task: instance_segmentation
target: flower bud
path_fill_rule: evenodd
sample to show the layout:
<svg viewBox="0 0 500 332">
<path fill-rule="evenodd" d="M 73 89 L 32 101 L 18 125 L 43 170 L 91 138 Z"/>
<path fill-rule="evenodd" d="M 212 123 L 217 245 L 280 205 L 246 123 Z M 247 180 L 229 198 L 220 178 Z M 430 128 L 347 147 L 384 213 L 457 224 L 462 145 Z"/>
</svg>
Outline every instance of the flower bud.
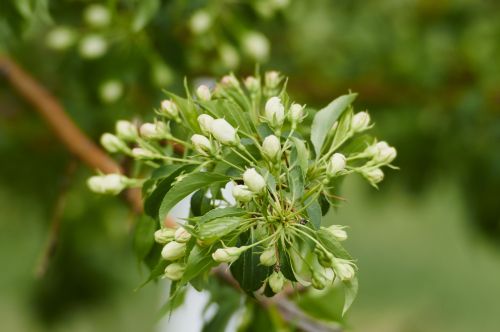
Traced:
<svg viewBox="0 0 500 332">
<path fill-rule="evenodd" d="M 142 148 L 133 148 L 132 150 L 132 154 L 134 158 L 139 159 L 153 159 L 157 157 L 157 155 L 153 152 L 149 150 Z"/>
<path fill-rule="evenodd" d="M 333 283 L 335 279 L 335 273 L 333 269 L 331 268 L 325 268 L 325 271 L 324 275 L 327 283 Z"/>
<path fill-rule="evenodd" d="M 246 203 L 251 201 L 254 196 L 254 194 L 252 191 L 248 190 L 248 187 L 244 185 L 234 185 L 232 189 L 232 194 L 234 198 L 238 201 Z"/>
<path fill-rule="evenodd" d="M 270 71 L 265 73 L 265 84 L 267 88 L 273 89 L 277 88 L 280 83 L 282 79 L 282 78 L 279 72 L 277 71 Z"/>
<path fill-rule="evenodd" d="M 215 251 L 212 255 L 212 257 L 216 262 L 223 263 L 231 263 L 237 260 L 243 251 L 246 250 L 246 247 L 230 247 L 226 248 L 220 248 Z"/>
<path fill-rule="evenodd" d="M 146 123 L 142 124 L 139 131 L 142 137 L 148 139 L 161 139 L 166 138 L 169 136 L 170 132 L 168 127 L 165 123 L 160 121 L 161 122 L 151 123 Z"/>
<path fill-rule="evenodd" d="M 174 241 L 167 243 L 163 248 L 161 254 L 162 258 L 169 261 L 174 261 L 181 258 L 185 256 L 186 250 L 186 243 L 181 243 Z"/>
<path fill-rule="evenodd" d="M 239 143 L 239 139 L 236 133 L 236 129 L 231 126 L 225 119 L 216 119 L 211 123 L 210 131 L 214 138 L 221 143 L 225 145 L 235 145 Z"/>
<path fill-rule="evenodd" d="M 191 30 L 194 34 L 201 34 L 205 32 L 209 29 L 212 24 L 212 16 L 207 11 L 203 10 L 198 10 L 200 11 L 195 12 L 189 21 L 189 26 Z"/>
<path fill-rule="evenodd" d="M 385 141 L 381 141 L 376 144 L 377 153 L 375 154 L 374 155 L 374 161 L 377 163 L 389 164 L 391 162 L 396 158 L 397 154 L 397 152 L 395 148 L 389 146 Z"/>
<path fill-rule="evenodd" d="M 326 268 L 331 267 L 332 265 L 332 263 L 333 255 L 329 253 L 323 251 L 318 248 L 316 248 L 315 253 L 317 256 L 318 261 L 320 264 L 322 266 Z"/>
<path fill-rule="evenodd" d="M 276 264 L 277 260 L 276 255 L 276 251 L 274 247 L 275 246 L 272 246 L 264 251 L 260 256 L 260 263 L 265 266 L 272 266 Z"/>
<path fill-rule="evenodd" d="M 353 117 L 351 121 L 351 129 L 355 132 L 360 132 L 365 130 L 369 127 L 370 121 L 370 117 L 368 113 L 366 112 L 357 112 Z"/>
<path fill-rule="evenodd" d="M 111 153 L 124 152 L 129 151 L 129 148 L 126 143 L 121 140 L 121 139 L 114 135 L 109 133 L 106 133 L 101 136 L 100 141 L 101 145 L 109 152 Z"/>
<path fill-rule="evenodd" d="M 345 281 L 353 279 L 355 275 L 355 271 L 352 265 L 349 261 L 341 259 L 337 259 L 335 262 L 333 267 L 336 273 L 342 281 Z"/>
<path fill-rule="evenodd" d="M 311 285 L 316 289 L 321 290 L 325 288 L 327 282 L 326 278 L 324 274 L 317 270 L 314 270 L 312 274 Z"/>
<path fill-rule="evenodd" d="M 62 51 L 68 49 L 75 42 L 76 36 L 75 32 L 71 28 L 63 26 L 58 26 L 49 32 L 46 39 L 47 46 L 53 49 L 58 51 Z"/>
<path fill-rule="evenodd" d="M 175 232 L 175 241 L 180 243 L 184 243 L 189 241 L 191 237 L 191 234 L 183 227 L 179 227 Z"/>
<path fill-rule="evenodd" d="M 178 114 L 179 112 L 177 106 L 173 101 L 169 100 L 163 100 L 161 103 L 160 109 L 160 113 L 169 119 L 174 119 L 178 118 Z"/>
<path fill-rule="evenodd" d="M 304 106 L 295 103 L 290 106 L 288 117 L 290 122 L 295 125 L 298 123 L 302 122 L 302 121 L 304 117 Z"/>
<path fill-rule="evenodd" d="M 233 87 L 237 87 L 239 86 L 239 82 L 238 81 L 234 76 L 230 75 L 227 75 L 222 77 L 221 82 L 224 86 Z"/>
<path fill-rule="evenodd" d="M 281 127 L 284 121 L 285 117 L 284 108 L 279 97 L 272 97 L 265 103 L 265 117 L 271 127 Z"/>
<path fill-rule="evenodd" d="M 197 95 L 200 100 L 205 101 L 210 101 L 211 99 L 211 93 L 209 87 L 205 85 L 201 85 L 197 88 L 196 93 Z"/>
<path fill-rule="evenodd" d="M 202 155 L 206 156 L 210 153 L 212 149 L 212 145 L 208 138 L 202 135 L 198 134 L 194 134 L 191 138 L 191 141 L 194 146 L 195 150 Z"/>
<path fill-rule="evenodd" d="M 242 39 L 242 48 L 245 53 L 257 61 L 264 61 L 268 58 L 270 49 L 270 45 L 269 41 L 263 34 L 256 32 L 249 32 L 244 35 Z"/>
<path fill-rule="evenodd" d="M 185 265 L 180 263 L 171 263 L 165 268 L 164 275 L 165 277 L 170 279 L 174 281 L 180 280 L 182 277 L 185 271 Z"/>
<path fill-rule="evenodd" d="M 102 101 L 106 103 L 111 103 L 115 102 L 119 99 L 120 99 L 123 94 L 123 85 L 121 81 L 113 79 L 103 82 L 99 87 L 99 95 Z"/>
<path fill-rule="evenodd" d="M 272 161 L 274 161 L 278 159 L 280 151 L 281 151 L 281 144 L 279 138 L 274 135 L 268 135 L 264 140 L 262 146 L 262 152 L 266 158 L 267 158 Z"/>
<path fill-rule="evenodd" d="M 257 193 L 261 193 L 265 190 L 266 186 L 266 182 L 264 178 L 254 169 L 256 168 L 248 168 L 243 174 L 243 179 L 245 184 L 252 192 Z"/>
<path fill-rule="evenodd" d="M 330 161 L 327 166 L 327 176 L 332 177 L 337 175 L 346 168 L 346 158 L 343 154 L 339 153 L 334 153 L 330 159 Z"/>
<path fill-rule="evenodd" d="M 124 120 L 118 120 L 116 124 L 116 130 L 115 128 L 118 137 L 124 140 L 129 141 L 133 141 L 137 139 L 138 137 L 138 132 L 136 126 L 131 123 L 131 122 Z"/>
<path fill-rule="evenodd" d="M 347 239 L 347 232 L 344 230 L 345 226 L 333 225 L 330 226 L 325 229 L 331 234 L 339 241 L 343 241 Z"/>
<path fill-rule="evenodd" d="M 82 38 L 79 44 L 79 52 L 82 57 L 88 59 L 95 59 L 100 57 L 104 55 L 107 51 L 108 46 L 107 42 L 101 35 L 95 34 L 91 34 Z"/>
<path fill-rule="evenodd" d="M 90 26 L 98 28 L 108 26 L 111 20 L 111 16 L 109 10 L 104 6 L 100 4 L 93 4 L 88 6 L 85 10 L 84 15 L 84 19 L 86 23 Z"/>
<path fill-rule="evenodd" d="M 126 188 L 126 183 L 127 179 L 125 176 L 118 174 L 106 174 L 108 175 L 93 176 L 88 179 L 87 182 L 88 187 L 93 191 L 97 193 L 115 195 L 119 194 L 122 190 Z"/>
<path fill-rule="evenodd" d="M 367 170 L 366 170 L 362 173 L 365 178 L 373 184 L 376 184 L 382 181 L 384 177 L 384 175 L 383 171 L 379 168 L 372 168 Z"/>
<path fill-rule="evenodd" d="M 169 228 L 161 228 L 154 233 L 154 237 L 155 241 L 156 242 L 160 244 L 166 244 L 174 239 L 175 233 L 175 229 Z"/>
<path fill-rule="evenodd" d="M 244 84 L 248 91 L 252 93 L 256 93 L 259 91 L 260 87 L 260 80 L 255 77 L 251 76 L 249 76 L 244 80 Z"/>
<path fill-rule="evenodd" d="M 200 114 L 197 119 L 199 124 L 202 131 L 205 135 L 210 135 L 211 131 L 211 127 L 214 120 L 215 119 L 211 116 L 207 114 Z"/>
<path fill-rule="evenodd" d="M 278 293 L 283 289 L 284 285 L 285 279 L 284 275 L 280 272 L 278 272 L 274 271 L 269 278 L 268 281 L 270 287 L 274 293 Z"/>
</svg>

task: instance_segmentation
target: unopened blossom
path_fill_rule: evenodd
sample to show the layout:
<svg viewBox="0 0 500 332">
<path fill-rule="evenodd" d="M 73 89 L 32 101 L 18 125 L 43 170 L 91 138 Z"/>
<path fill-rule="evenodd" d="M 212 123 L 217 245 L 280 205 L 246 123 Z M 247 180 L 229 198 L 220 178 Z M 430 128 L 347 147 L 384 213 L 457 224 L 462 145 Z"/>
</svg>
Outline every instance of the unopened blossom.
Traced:
<svg viewBox="0 0 500 332">
<path fill-rule="evenodd" d="M 115 128 L 117 136 L 122 139 L 128 141 L 134 141 L 136 140 L 138 136 L 138 132 L 137 127 L 130 122 L 125 120 L 118 120 L 116 124 L 116 128 Z"/>
<path fill-rule="evenodd" d="M 106 133 L 101 136 L 100 141 L 101 145 L 109 152 L 111 153 L 124 152 L 129 151 L 129 149 L 126 143 L 115 135 L 108 133 Z"/>
<path fill-rule="evenodd" d="M 262 152 L 269 160 L 274 161 L 277 159 L 281 150 L 281 144 L 279 138 L 274 135 L 268 135 L 264 140 L 262 146 Z"/>
<path fill-rule="evenodd" d="M 243 179 L 245 184 L 249 189 L 255 193 L 262 193 L 266 187 L 266 182 L 264 178 L 254 169 L 256 168 L 248 168 L 243 174 Z"/>
<path fill-rule="evenodd" d="M 174 281 L 180 280 L 185 272 L 185 268 L 186 268 L 184 264 L 174 262 L 170 264 L 165 268 L 164 272 L 164 276 Z"/>
<path fill-rule="evenodd" d="M 280 98 L 278 97 L 272 97 L 265 103 L 265 118 L 269 124 L 273 127 L 281 127 L 284 121 L 285 117 L 285 110 Z"/>
<path fill-rule="evenodd" d="M 165 227 L 158 230 L 154 233 L 154 237 L 155 241 L 156 242 L 160 244 L 165 244 L 173 240 L 174 240 L 175 234 L 175 229 Z"/>
<path fill-rule="evenodd" d="M 191 234 L 183 227 L 179 227 L 175 232 L 174 238 L 175 236 L 175 241 L 180 243 L 184 243 L 189 241 L 191 237 Z"/>
<path fill-rule="evenodd" d="M 212 149 L 212 145 L 209 139 L 206 137 L 202 135 L 198 134 L 194 134 L 191 138 L 191 141 L 197 152 L 205 156 L 206 156 L 210 153 Z"/>
<path fill-rule="evenodd" d="M 276 251 L 274 246 L 272 246 L 264 251 L 260 256 L 259 259 L 260 259 L 260 263 L 265 266 L 272 266 L 276 264 L 277 260 L 276 255 Z"/>
<path fill-rule="evenodd" d="M 214 120 L 215 119 L 211 116 L 207 114 L 200 114 L 197 119 L 199 124 L 202 131 L 205 135 L 210 135 L 211 133 L 211 127 Z"/>
<path fill-rule="evenodd" d="M 270 287 L 274 293 L 279 293 L 283 289 L 285 281 L 285 278 L 281 271 L 277 271 L 279 272 L 274 271 L 269 278 L 268 281 Z"/>
<path fill-rule="evenodd" d="M 122 190 L 126 188 L 127 180 L 125 176 L 118 174 L 109 174 L 105 175 L 93 176 L 87 180 L 87 184 L 90 189 L 96 193 L 116 195 L 119 194 Z"/>
<path fill-rule="evenodd" d="M 346 158 L 343 154 L 339 153 L 334 153 L 330 159 L 330 160 L 327 166 L 327 175 L 331 177 L 336 175 L 338 174 L 345 169 L 346 165 Z"/>
<path fill-rule="evenodd" d="M 365 130 L 369 128 L 370 122 L 370 117 L 368 113 L 363 111 L 364 112 L 359 112 L 354 115 L 351 121 L 351 129 L 355 132 L 360 132 Z"/>
<path fill-rule="evenodd" d="M 209 87 L 205 85 L 201 85 L 197 88 L 196 93 L 197 95 L 200 100 L 205 101 L 209 101 L 211 98 L 211 93 Z"/>
<path fill-rule="evenodd" d="M 181 258 L 185 256 L 186 252 L 186 243 L 181 243 L 174 241 L 167 243 L 163 248 L 161 254 L 162 258 L 169 261 L 174 261 Z"/>
<path fill-rule="evenodd" d="M 238 259 L 241 254 L 247 248 L 243 247 L 230 247 L 226 248 L 220 248 L 215 251 L 212 255 L 212 257 L 216 262 L 223 263 L 231 263 Z"/>
<path fill-rule="evenodd" d="M 163 100 L 161 103 L 160 109 L 160 113 L 169 119 L 174 119 L 178 118 L 178 116 L 179 112 L 177 106 L 173 101 L 169 100 Z"/>
<path fill-rule="evenodd" d="M 246 203 L 251 201 L 254 196 L 254 193 L 248 189 L 248 187 L 244 185 L 234 185 L 232 189 L 232 194 L 233 196 L 237 201 Z"/>
<path fill-rule="evenodd" d="M 211 133 L 216 140 L 225 145 L 235 145 L 239 143 L 239 139 L 236 132 L 236 129 L 229 124 L 225 119 L 217 119 L 212 122 L 210 130 Z"/>
</svg>

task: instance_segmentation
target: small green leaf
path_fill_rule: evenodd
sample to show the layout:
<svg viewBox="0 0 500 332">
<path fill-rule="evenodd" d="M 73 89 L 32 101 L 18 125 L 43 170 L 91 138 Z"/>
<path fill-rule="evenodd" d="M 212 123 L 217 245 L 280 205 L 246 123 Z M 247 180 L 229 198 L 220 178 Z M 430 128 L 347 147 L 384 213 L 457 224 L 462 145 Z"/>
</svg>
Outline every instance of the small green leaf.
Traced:
<svg viewBox="0 0 500 332">
<path fill-rule="evenodd" d="M 216 263 L 213 259 L 211 255 L 212 251 L 214 250 L 214 246 L 206 247 L 202 247 L 195 245 L 191 251 L 187 260 L 186 269 L 184 273 L 180 282 L 184 284 L 216 265 Z"/>
<path fill-rule="evenodd" d="M 309 163 L 309 151 L 305 145 L 305 141 L 296 137 L 290 137 L 290 140 L 294 143 L 291 153 L 291 166 L 298 165 L 302 169 L 304 177 L 306 174 L 308 169 Z"/>
<path fill-rule="evenodd" d="M 351 306 L 357 294 L 358 290 L 358 281 L 356 277 L 355 276 L 352 280 L 343 282 L 345 291 L 344 300 L 344 304 L 342 312 L 343 316 Z"/>
<path fill-rule="evenodd" d="M 302 170 L 300 166 L 296 165 L 289 171 L 288 176 L 289 191 L 292 194 L 293 202 L 295 202 L 301 199 L 304 192 L 304 183 L 303 174 Z"/>
<path fill-rule="evenodd" d="M 212 221 L 212 220 L 224 217 L 230 217 L 241 216 L 245 214 L 246 213 L 243 209 L 236 207 L 228 207 L 224 208 L 218 208 L 211 210 L 204 215 L 200 217 L 200 218 L 198 222 L 199 224 L 203 224 Z"/>
<path fill-rule="evenodd" d="M 207 187 L 216 183 L 220 183 L 227 182 L 230 178 L 225 175 L 214 173 L 200 172 L 196 172 L 188 175 L 180 181 L 176 183 L 172 187 L 163 198 L 160 206 L 158 215 L 160 220 L 164 220 L 170 210 L 179 202 L 187 196 L 198 189 Z"/>
<path fill-rule="evenodd" d="M 318 229 L 321 225 L 322 213 L 321 207 L 318 201 L 317 197 L 308 197 L 304 203 L 306 206 L 307 204 L 306 212 L 314 228 Z"/>
<path fill-rule="evenodd" d="M 145 281 L 137 288 L 139 289 L 143 287 L 150 282 L 163 275 L 165 269 L 169 263 L 169 262 L 161 258 L 160 258 L 156 266 L 154 267 L 146 281 Z"/>
<path fill-rule="evenodd" d="M 324 108 L 317 112 L 313 120 L 311 131 L 311 141 L 314 147 L 316 158 L 319 158 L 325 139 L 330 131 L 335 122 L 355 99 L 358 94 L 352 93 L 338 97 Z"/>
<path fill-rule="evenodd" d="M 349 253 L 345 250 L 337 239 L 330 232 L 325 229 L 320 229 L 317 233 L 318 239 L 322 245 L 332 253 L 335 257 L 349 260 L 353 260 Z"/>
<path fill-rule="evenodd" d="M 209 243 L 221 238 L 234 230 L 244 222 L 244 218 L 232 216 L 234 217 L 225 217 L 211 220 L 211 221 L 200 224 L 197 230 L 198 237 L 203 241 L 207 241 Z"/>
</svg>

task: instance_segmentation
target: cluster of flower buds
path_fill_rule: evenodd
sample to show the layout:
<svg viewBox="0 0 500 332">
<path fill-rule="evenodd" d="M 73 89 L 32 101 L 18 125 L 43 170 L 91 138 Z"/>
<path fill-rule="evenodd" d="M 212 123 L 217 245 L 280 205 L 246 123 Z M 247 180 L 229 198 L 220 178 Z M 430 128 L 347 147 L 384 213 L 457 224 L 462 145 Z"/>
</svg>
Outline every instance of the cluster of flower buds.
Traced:
<svg viewBox="0 0 500 332">
<path fill-rule="evenodd" d="M 186 99 L 170 94 L 173 99 L 163 100 L 157 114 L 161 117 L 154 122 L 142 124 L 139 128 L 128 121 L 118 121 L 114 134 L 104 134 L 101 140 L 107 151 L 124 153 L 154 168 L 164 166 L 170 172 L 173 163 L 189 166 L 175 176 L 166 194 L 156 178 L 151 178 L 144 192 L 164 196 L 161 207 L 153 213 L 161 220 L 181 197 L 180 193 L 187 194 L 198 189 L 192 200 L 192 214 L 184 226 L 174 230 L 163 228 L 154 233 L 155 241 L 163 246 L 161 257 L 166 265 L 164 276 L 173 280 L 182 280 L 193 247 L 199 247 L 197 253 L 204 252 L 209 260 L 234 266 L 249 263 L 241 257 L 257 254 L 259 259 L 250 261 L 266 275 L 262 289 L 267 295 L 280 292 L 290 279 L 321 290 L 339 280 L 350 286 L 356 275 L 356 265 L 340 243 L 347 239 L 346 227 L 339 225 L 321 227 L 322 201 L 331 204 L 338 198 L 334 179 L 353 173 L 360 173 L 374 186 L 384 178 L 381 166 L 389 166 L 396 156 L 396 150 L 385 142 L 375 142 L 367 135 L 357 135 L 371 128 L 370 115 L 366 112 L 354 113 L 349 104 L 340 110 L 327 107 L 316 114 L 310 132 L 298 126 L 306 117 L 305 106 L 292 102 L 283 88 L 284 78 L 277 72 L 267 72 L 262 83 L 260 76 L 247 77 L 242 85 L 234 75 L 225 75 L 213 90 L 202 84 Z M 114 177 L 108 185 L 91 178 L 89 183 L 96 191 L 114 193 L 121 191 L 128 183 L 120 177 Z M 227 198 L 222 191 L 225 182 L 231 184 L 232 197 Z M 167 147 L 167 140 L 182 146 L 182 153 Z M 354 100 L 354 94 L 339 97 Z M 334 104 L 339 107 L 345 102 Z"/>
</svg>

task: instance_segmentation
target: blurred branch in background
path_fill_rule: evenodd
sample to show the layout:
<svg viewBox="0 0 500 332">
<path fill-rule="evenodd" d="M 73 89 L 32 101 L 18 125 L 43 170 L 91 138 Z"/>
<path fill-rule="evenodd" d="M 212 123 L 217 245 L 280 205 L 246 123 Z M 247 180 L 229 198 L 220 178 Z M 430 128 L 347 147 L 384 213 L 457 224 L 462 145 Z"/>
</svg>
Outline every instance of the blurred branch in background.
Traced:
<svg viewBox="0 0 500 332">
<path fill-rule="evenodd" d="M 67 115 L 60 103 L 29 74 L 22 69 L 16 62 L 5 55 L 0 55 L 0 71 L 9 81 L 16 90 L 28 101 L 33 105 L 35 110 L 39 113 L 50 126 L 68 150 L 90 167 L 106 173 L 123 173 L 122 168 L 83 133 Z M 134 211 L 138 213 L 142 211 L 142 204 L 139 190 L 135 189 L 131 189 L 126 192 L 126 197 Z"/>
</svg>

